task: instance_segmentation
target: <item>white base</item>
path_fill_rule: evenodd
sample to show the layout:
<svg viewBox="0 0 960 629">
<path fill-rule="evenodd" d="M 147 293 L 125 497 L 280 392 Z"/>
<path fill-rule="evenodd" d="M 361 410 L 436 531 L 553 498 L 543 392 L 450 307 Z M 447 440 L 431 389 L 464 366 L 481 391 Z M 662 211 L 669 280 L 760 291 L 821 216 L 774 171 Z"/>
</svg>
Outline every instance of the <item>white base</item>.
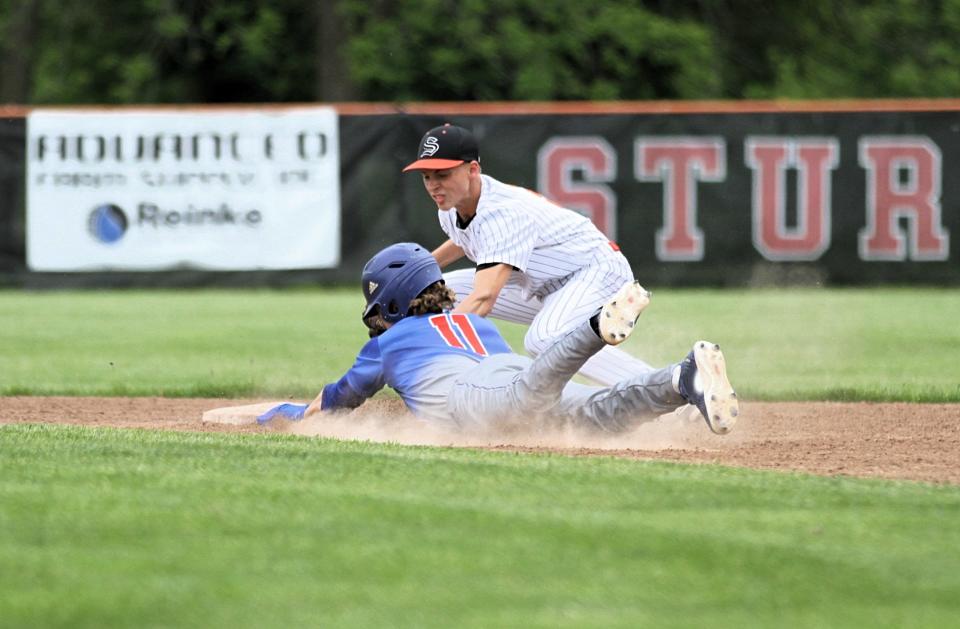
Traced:
<svg viewBox="0 0 960 629">
<path fill-rule="evenodd" d="M 266 402 L 248 405 L 216 408 L 203 413 L 202 417 L 202 421 L 206 423 L 214 423 L 236 425 L 256 424 L 256 417 L 277 405 L 285 403 L 285 401 L 275 401 L 273 402 Z"/>
</svg>

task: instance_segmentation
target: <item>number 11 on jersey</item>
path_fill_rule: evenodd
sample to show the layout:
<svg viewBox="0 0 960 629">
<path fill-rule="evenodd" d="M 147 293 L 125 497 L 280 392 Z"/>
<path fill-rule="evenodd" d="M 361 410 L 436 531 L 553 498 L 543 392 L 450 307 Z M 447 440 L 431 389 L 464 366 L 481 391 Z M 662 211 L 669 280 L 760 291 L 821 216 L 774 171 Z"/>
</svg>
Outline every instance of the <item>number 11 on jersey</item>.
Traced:
<svg viewBox="0 0 960 629">
<path fill-rule="evenodd" d="M 446 313 L 440 315 L 430 316 L 429 321 L 432 326 L 449 346 L 461 349 L 468 349 L 481 356 L 486 356 L 487 352 L 481 341 L 479 335 L 467 315 L 460 313 L 454 314 Z"/>
</svg>

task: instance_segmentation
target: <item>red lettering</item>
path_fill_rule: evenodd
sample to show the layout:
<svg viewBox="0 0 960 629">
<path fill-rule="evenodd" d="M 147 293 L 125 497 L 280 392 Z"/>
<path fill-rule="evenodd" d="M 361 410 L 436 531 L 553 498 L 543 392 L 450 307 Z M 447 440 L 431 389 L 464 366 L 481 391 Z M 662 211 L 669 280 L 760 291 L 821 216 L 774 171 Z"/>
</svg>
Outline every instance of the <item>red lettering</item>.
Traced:
<svg viewBox="0 0 960 629">
<path fill-rule="evenodd" d="M 752 185 L 753 242 L 756 249 L 767 259 L 781 261 L 818 259 L 830 245 L 831 203 L 831 181 L 829 172 L 838 166 L 839 145 L 836 139 L 748 138 L 745 151 L 746 164 L 754 171 Z M 788 167 L 797 169 L 797 209 L 796 226 L 792 228 L 787 225 L 787 203 L 786 174 Z"/>
<path fill-rule="evenodd" d="M 616 156 L 614 150 L 604 138 L 597 136 L 552 137 L 538 152 L 538 191 L 560 205 L 584 214 L 610 239 L 616 239 L 616 197 L 606 183 L 616 179 Z M 581 176 L 580 182 L 574 179 L 576 172 Z"/>
<path fill-rule="evenodd" d="M 939 148 L 927 137 L 870 137 L 861 138 L 859 145 L 859 163 L 867 172 L 867 227 L 860 232 L 859 243 L 860 257 L 865 260 L 904 260 L 908 258 L 915 260 L 947 260 L 949 253 L 949 234 L 941 223 L 942 210 L 940 201 L 942 157 Z M 909 239 L 899 224 L 900 218 L 909 222 Z"/>
<path fill-rule="evenodd" d="M 697 200 L 696 185 L 698 181 L 720 182 L 726 178 L 725 145 L 724 139 L 719 137 L 639 137 L 635 144 L 635 169 L 637 179 L 641 181 L 662 181 L 664 185 L 663 209 L 664 227 L 658 231 L 656 247 L 658 259 L 669 261 L 702 261 L 704 254 L 704 239 L 702 231 L 697 227 Z"/>
</svg>

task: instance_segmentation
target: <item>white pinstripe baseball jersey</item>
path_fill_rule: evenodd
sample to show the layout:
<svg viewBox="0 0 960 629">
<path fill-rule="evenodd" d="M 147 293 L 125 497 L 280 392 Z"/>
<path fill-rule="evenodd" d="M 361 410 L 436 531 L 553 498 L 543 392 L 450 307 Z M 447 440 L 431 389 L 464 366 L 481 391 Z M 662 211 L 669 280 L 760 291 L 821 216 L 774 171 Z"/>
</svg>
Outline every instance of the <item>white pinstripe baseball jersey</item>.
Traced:
<svg viewBox="0 0 960 629">
<path fill-rule="evenodd" d="M 505 184 L 487 175 L 481 175 L 481 192 L 476 214 L 465 229 L 458 226 L 456 210 L 437 210 L 442 229 L 454 243 L 463 249 L 467 257 L 476 264 L 501 263 L 510 265 L 523 272 L 523 292 L 528 296 L 542 296 L 562 286 L 562 280 L 578 270 L 595 263 L 598 256 L 614 255 L 614 251 L 608 239 L 585 217 L 571 210 L 560 207 L 539 194 L 521 187 Z"/>
</svg>

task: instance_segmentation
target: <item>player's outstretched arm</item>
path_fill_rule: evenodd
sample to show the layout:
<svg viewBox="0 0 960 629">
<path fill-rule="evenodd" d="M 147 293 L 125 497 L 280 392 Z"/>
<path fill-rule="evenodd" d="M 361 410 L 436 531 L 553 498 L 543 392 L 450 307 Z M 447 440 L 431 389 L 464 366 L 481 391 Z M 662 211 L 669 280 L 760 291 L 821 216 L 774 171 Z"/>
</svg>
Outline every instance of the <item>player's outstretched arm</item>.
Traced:
<svg viewBox="0 0 960 629">
<path fill-rule="evenodd" d="M 474 289 L 454 310 L 455 312 L 472 313 L 487 317 L 495 304 L 500 292 L 508 280 L 513 270 L 512 266 L 505 264 L 495 264 L 476 271 L 474 281 Z"/>
<path fill-rule="evenodd" d="M 462 258 L 465 254 L 463 249 L 448 239 L 431 253 L 436 260 L 441 269 Z"/>
<path fill-rule="evenodd" d="M 337 381 L 325 385 L 318 396 L 305 411 L 305 415 L 318 412 L 326 413 L 356 408 L 386 385 L 378 338 L 373 338 L 366 343 L 359 353 L 353 366 Z"/>
</svg>

